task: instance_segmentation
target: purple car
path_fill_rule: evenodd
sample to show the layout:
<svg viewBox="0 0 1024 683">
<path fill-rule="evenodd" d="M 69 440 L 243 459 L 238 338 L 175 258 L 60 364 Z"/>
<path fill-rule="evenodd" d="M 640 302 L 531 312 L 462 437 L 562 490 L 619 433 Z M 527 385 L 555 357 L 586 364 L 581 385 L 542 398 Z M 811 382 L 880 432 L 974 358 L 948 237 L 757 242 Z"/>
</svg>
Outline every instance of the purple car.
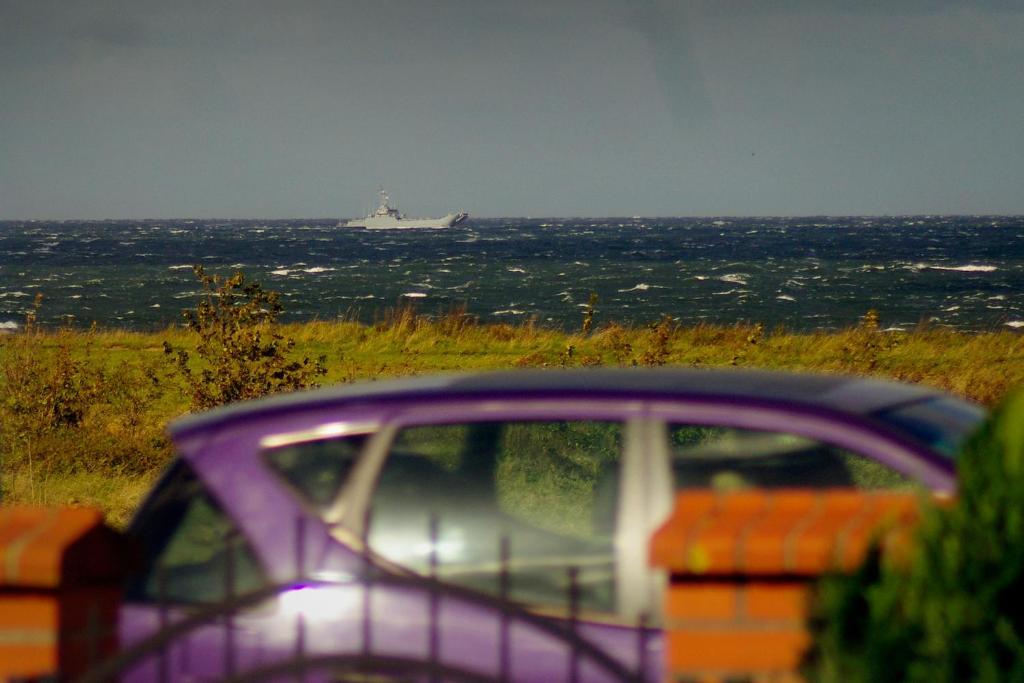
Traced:
<svg viewBox="0 0 1024 683">
<path fill-rule="evenodd" d="M 122 652 L 117 674 L 131 680 L 345 680 L 597 681 L 662 679 L 659 623 L 664 577 L 648 567 L 648 539 L 670 512 L 675 492 L 690 488 L 718 489 L 822 487 L 955 489 L 954 452 L 985 414 L 979 407 L 923 387 L 854 378 L 757 372 L 658 369 L 517 372 L 422 378 L 337 387 L 233 406 L 182 419 L 170 429 L 180 456 L 146 498 L 130 528 L 145 547 L 145 568 L 128 587 L 121 623 Z"/>
</svg>

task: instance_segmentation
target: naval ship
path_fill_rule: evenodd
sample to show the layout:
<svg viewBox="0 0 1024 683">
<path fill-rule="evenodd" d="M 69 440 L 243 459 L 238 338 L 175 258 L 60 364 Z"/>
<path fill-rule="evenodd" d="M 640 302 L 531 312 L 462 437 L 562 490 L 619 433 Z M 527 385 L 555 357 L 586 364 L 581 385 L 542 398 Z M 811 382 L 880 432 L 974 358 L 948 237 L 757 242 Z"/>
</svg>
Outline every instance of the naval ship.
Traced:
<svg viewBox="0 0 1024 683">
<path fill-rule="evenodd" d="M 351 220 L 343 224 L 339 223 L 339 227 L 375 229 L 449 228 L 465 220 L 468 216 L 467 212 L 450 213 L 440 218 L 409 218 L 405 216 L 397 209 L 390 206 L 390 198 L 383 188 L 379 188 L 380 202 L 377 208 L 364 218 Z"/>
</svg>

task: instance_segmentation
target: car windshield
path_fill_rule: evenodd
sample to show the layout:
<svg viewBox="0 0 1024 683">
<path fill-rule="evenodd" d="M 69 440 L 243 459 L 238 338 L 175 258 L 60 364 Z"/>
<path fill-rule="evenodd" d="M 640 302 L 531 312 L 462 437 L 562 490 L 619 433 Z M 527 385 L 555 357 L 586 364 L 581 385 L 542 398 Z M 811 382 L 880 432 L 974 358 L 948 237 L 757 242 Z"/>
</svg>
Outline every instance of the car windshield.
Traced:
<svg viewBox="0 0 1024 683">
<path fill-rule="evenodd" d="M 889 425 L 926 444 L 934 450 L 950 458 L 955 457 L 964 441 L 984 420 L 986 413 L 982 408 L 960 400 L 948 397 L 936 397 L 876 412 L 874 416 Z"/>
</svg>

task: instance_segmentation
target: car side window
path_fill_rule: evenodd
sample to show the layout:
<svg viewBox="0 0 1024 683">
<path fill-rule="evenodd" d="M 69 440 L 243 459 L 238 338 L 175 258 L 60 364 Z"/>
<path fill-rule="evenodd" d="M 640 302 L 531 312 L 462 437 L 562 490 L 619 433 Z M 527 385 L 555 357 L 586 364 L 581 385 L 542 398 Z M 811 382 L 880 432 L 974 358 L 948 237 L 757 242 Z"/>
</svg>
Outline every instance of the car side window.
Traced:
<svg viewBox="0 0 1024 683">
<path fill-rule="evenodd" d="M 229 568 L 233 580 L 231 590 L 236 595 L 252 591 L 266 585 L 266 580 L 251 547 L 227 515 L 187 464 L 180 462 L 167 475 L 144 505 L 129 531 L 144 548 L 143 569 L 126 590 L 128 600 L 147 602 L 164 601 L 170 603 L 210 603 L 224 600 L 228 593 Z"/>
<path fill-rule="evenodd" d="M 609 612 L 614 610 L 614 559 L 613 540 L 618 489 L 621 426 L 615 423 L 561 421 L 491 422 L 403 428 L 398 432 L 382 469 L 371 503 L 369 534 L 370 547 L 388 560 L 422 573 L 429 571 L 432 553 L 441 579 L 492 594 L 499 594 L 503 538 L 507 546 L 508 598 L 530 605 L 557 608 L 568 606 L 571 582 L 575 581 L 580 608 Z"/>
<path fill-rule="evenodd" d="M 352 469 L 360 452 L 370 435 L 366 434 L 354 434 L 341 437 L 286 445 L 265 450 L 262 457 L 272 471 L 284 479 L 293 490 L 322 513 L 334 502 Z"/>
<path fill-rule="evenodd" d="M 746 488 L 815 488 L 900 489 L 913 488 L 916 484 L 911 478 L 870 458 L 812 439 L 782 432 L 748 430 L 717 426 L 671 425 L 670 430 L 670 450 L 676 489 L 709 488 L 716 490 L 738 490 Z"/>
</svg>

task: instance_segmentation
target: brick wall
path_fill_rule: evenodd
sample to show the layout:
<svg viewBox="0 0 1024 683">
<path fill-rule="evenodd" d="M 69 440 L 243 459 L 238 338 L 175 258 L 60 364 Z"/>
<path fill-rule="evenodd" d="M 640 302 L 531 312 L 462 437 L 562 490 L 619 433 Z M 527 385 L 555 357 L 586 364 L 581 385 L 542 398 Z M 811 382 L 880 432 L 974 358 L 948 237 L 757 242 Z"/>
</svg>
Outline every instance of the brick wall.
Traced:
<svg viewBox="0 0 1024 683">
<path fill-rule="evenodd" d="M 103 524 L 99 511 L 80 508 L 39 508 L 12 506 L 0 509 L 0 681 L 57 677 L 63 680 L 74 678 L 117 649 L 116 628 L 122 578 L 131 565 L 133 557 L 121 536 Z"/>
<path fill-rule="evenodd" d="M 890 550 L 908 545 L 909 531 L 918 517 L 918 494 L 844 490 L 786 490 L 729 493 L 687 492 L 678 494 L 673 514 L 652 538 L 651 563 L 668 571 L 670 578 L 665 607 L 667 681 L 789 682 L 799 680 L 797 669 L 810 640 L 805 626 L 813 584 L 826 571 L 849 571 L 857 566 L 874 540 Z"/>
</svg>

